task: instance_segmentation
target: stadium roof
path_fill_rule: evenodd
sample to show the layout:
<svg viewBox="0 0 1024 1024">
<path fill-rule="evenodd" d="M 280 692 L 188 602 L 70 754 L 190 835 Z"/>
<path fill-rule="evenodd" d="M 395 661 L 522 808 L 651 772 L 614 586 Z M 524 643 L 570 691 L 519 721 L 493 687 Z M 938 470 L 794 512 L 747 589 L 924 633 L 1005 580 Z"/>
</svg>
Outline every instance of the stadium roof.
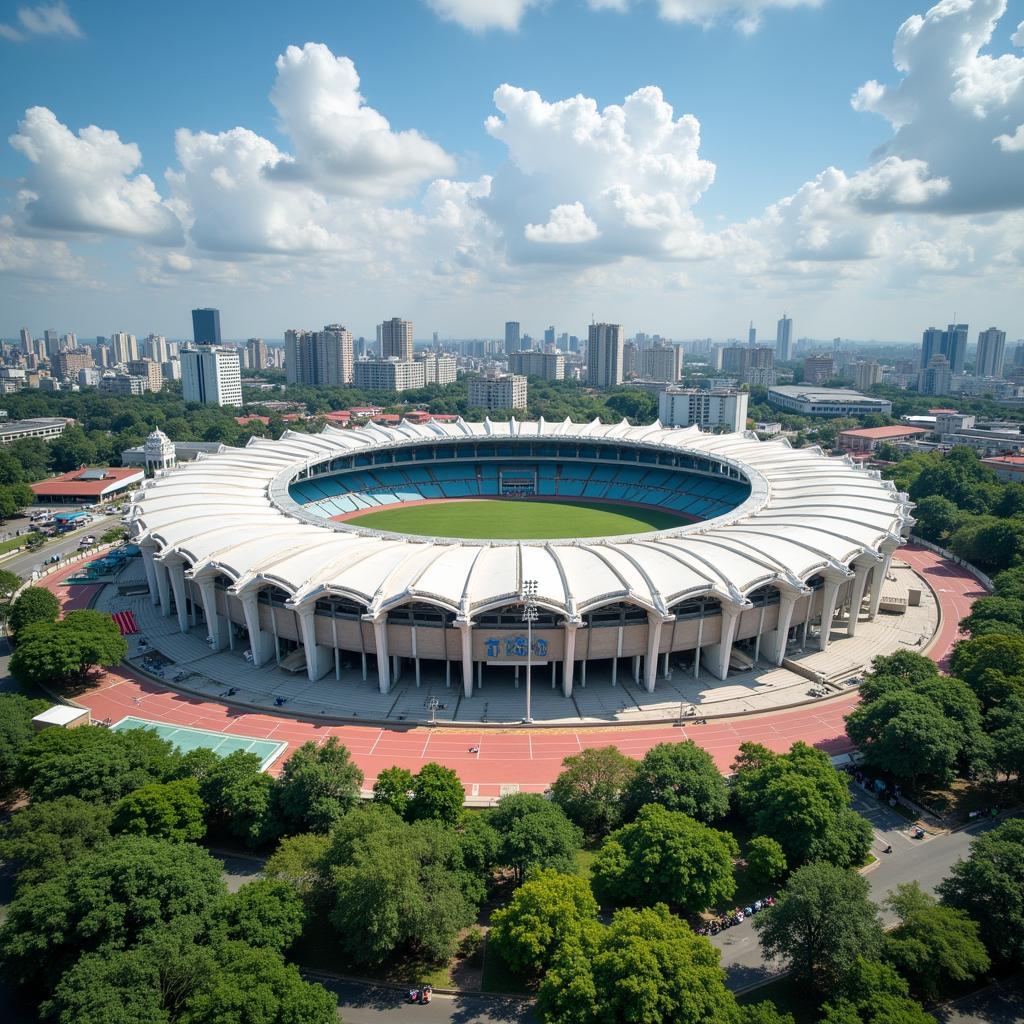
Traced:
<svg viewBox="0 0 1024 1024">
<path fill-rule="evenodd" d="M 254 438 L 246 447 L 200 458 L 146 484 L 136 495 L 131 513 L 134 538 L 158 549 L 158 559 L 186 561 L 190 575 L 224 574 L 232 579 L 234 593 L 273 583 L 287 592 L 295 605 L 332 593 L 351 597 L 374 615 L 413 599 L 447 607 L 462 617 L 516 601 L 524 579 L 538 580 L 538 604 L 573 617 L 612 601 L 629 601 L 665 615 L 681 600 L 708 594 L 745 606 L 747 594 L 766 583 L 802 590 L 807 579 L 824 570 L 847 575 L 852 559 L 892 551 L 911 522 L 908 502 L 891 483 L 845 459 L 828 457 L 817 448 L 792 449 L 786 440 L 759 441 L 751 433 L 715 434 L 651 425 L 519 421 L 468 423 L 461 420 L 341 430 L 328 426 L 318 435 L 287 432 L 277 441 Z M 723 516 L 662 531 L 619 537 L 541 541 L 487 541 L 405 536 L 312 517 L 288 496 L 288 483 L 298 472 L 342 454 L 381 448 L 486 437 L 620 442 L 704 455 L 739 469 L 752 484 L 745 503 Z"/>
</svg>

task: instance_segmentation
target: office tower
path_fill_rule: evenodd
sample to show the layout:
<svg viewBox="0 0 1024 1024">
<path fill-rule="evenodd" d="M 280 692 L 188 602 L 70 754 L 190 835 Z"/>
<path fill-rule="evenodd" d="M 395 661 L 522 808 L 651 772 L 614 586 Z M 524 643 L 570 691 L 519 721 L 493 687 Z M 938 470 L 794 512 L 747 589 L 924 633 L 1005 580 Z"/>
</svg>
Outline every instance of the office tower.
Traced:
<svg viewBox="0 0 1024 1024">
<path fill-rule="evenodd" d="M 182 350 L 180 355 L 183 395 L 184 401 L 221 406 L 241 406 L 242 397 L 239 358 L 236 350 L 203 345 L 193 349 Z"/>
<path fill-rule="evenodd" d="M 569 336 L 567 332 L 563 332 L 558 338 L 557 345 L 558 349 L 564 352 L 569 350 Z"/>
<path fill-rule="evenodd" d="M 62 336 L 60 346 L 60 350 L 74 349 L 78 346 L 77 335 L 73 332 L 69 332 Z"/>
<path fill-rule="evenodd" d="M 220 346 L 221 340 L 220 309 L 210 308 L 192 309 L 193 339 L 196 345 L 205 345 Z"/>
<path fill-rule="evenodd" d="M 751 321 L 748 331 L 748 346 L 753 348 L 756 344 L 757 331 L 752 322 Z"/>
<path fill-rule="evenodd" d="M 880 365 L 875 361 L 859 361 L 854 366 L 854 385 L 859 390 L 866 390 L 882 382 L 882 373 Z"/>
<path fill-rule="evenodd" d="M 246 344 L 249 367 L 255 370 L 262 370 L 267 368 L 267 348 L 262 338 L 249 338 Z"/>
<path fill-rule="evenodd" d="M 468 385 L 468 402 L 470 407 L 492 410 L 525 409 L 527 405 L 528 383 L 526 378 L 511 373 L 471 379 Z"/>
<path fill-rule="evenodd" d="M 111 335 L 112 353 L 112 359 L 114 364 L 126 363 L 139 358 L 137 341 L 134 335 L 123 332 L 115 332 Z"/>
<path fill-rule="evenodd" d="M 1006 332 L 992 327 L 986 330 L 979 332 L 976 365 L 976 377 L 999 377 L 1003 375 Z"/>
<path fill-rule="evenodd" d="M 588 335 L 587 358 L 587 382 L 591 387 L 606 388 L 615 387 L 623 382 L 623 328 L 621 324 L 590 324 Z"/>
<path fill-rule="evenodd" d="M 54 356 L 59 350 L 59 338 L 56 329 L 46 329 L 44 332 L 45 352 L 46 356 Z"/>
<path fill-rule="evenodd" d="M 111 347 L 103 341 L 96 345 L 95 356 L 97 365 L 102 368 L 109 368 L 113 363 L 113 359 Z"/>
<path fill-rule="evenodd" d="M 532 376 L 541 377 L 548 381 L 565 380 L 565 358 L 562 353 L 516 352 L 509 355 L 509 368 L 515 374 L 527 377 Z"/>
<path fill-rule="evenodd" d="M 156 335 L 151 333 L 147 338 L 145 342 L 145 352 L 146 358 L 158 363 L 162 363 L 170 360 L 170 348 L 165 337 L 161 335 Z"/>
<path fill-rule="evenodd" d="M 20 339 L 22 350 L 25 354 L 29 354 L 33 352 L 33 340 L 31 332 L 26 326 L 20 329 Z"/>
<path fill-rule="evenodd" d="M 804 360 L 804 382 L 810 384 L 819 384 L 830 379 L 835 376 L 835 360 L 833 355 L 811 355 Z"/>
<path fill-rule="evenodd" d="M 659 420 L 665 427 L 683 427 L 695 425 L 703 429 L 724 428 L 729 431 L 745 430 L 749 397 L 748 392 L 731 389 L 690 389 L 678 387 L 671 387 L 659 393 Z"/>
<path fill-rule="evenodd" d="M 946 342 L 944 354 L 949 362 L 951 371 L 954 375 L 963 373 L 964 369 L 968 336 L 968 324 L 949 324 L 946 333 Z"/>
<path fill-rule="evenodd" d="M 780 362 L 784 362 L 790 359 L 792 336 L 792 327 L 793 321 L 785 312 L 783 316 L 777 323 L 777 328 L 775 352 L 775 359 Z"/>
<path fill-rule="evenodd" d="M 386 358 L 396 358 L 408 361 L 413 359 L 413 323 L 399 318 L 393 318 L 380 324 L 381 357 Z"/>
<path fill-rule="evenodd" d="M 161 372 L 164 380 L 181 380 L 181 363 L 179 358 L 174 358 L 161 364 Z"/>
<path fill-rule="evenodd" d="M 944 354 L 944 332 L 931 326 L 923 332 L 920 360 L 920 369 L 926 368 L 935 354 Z"/>
<path fill-rule="evenodd" d="M 511 321 L 505 323 L 505 353 L 508 354 L 520 351 L 520 322 Z"/>
<path fill-rule="evenodd" d="M 556 334 L 554 325 L 547 327 L 544 333 L 544 344 L 545 350 L 549 350 L 554 347 Z"/>
<path fill-rule="evenodd" d="M 623 347 L 623 375 L 624 379 L 629 379 L 637 375 L 637 361 L 640 353 L 635 342 L 626 342 Z"/>
<path fill-rule="evenodd" d="M 946 356 L 940 353 L 935 353 L 931 358 L 927 367 L 922 370 L 919 375 L 918 390 L 921 394 L 936 395 L 946 395 L 951 393 L 952 373 L 950 363 Z"/>
</svg>

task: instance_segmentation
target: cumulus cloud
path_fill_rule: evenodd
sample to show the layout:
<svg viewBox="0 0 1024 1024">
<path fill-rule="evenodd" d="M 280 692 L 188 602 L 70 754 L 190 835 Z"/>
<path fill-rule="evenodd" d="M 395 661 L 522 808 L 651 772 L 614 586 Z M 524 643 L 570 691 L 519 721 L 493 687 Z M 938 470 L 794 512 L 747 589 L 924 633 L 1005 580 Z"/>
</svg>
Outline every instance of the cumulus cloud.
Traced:
<svg viewBox="0 0 1024 1024">
<path fill-rule="evenodd" d="M 282 180 L 315 182 L 324 189 L 346 194 L 388 197 L 404 192 L 429 179 L 453 173 L 455 162 L 441 147 L 414 130 L 393 131 L 387 119 L 366 103 L 359 91 L 360 78 L 351 59 L 336 56 L 324 44 L 308 43 L 304 47 L 290 46 L 276 60 L 277 77 L 270 96 L 283 131 L 290 137 L 295 152 L 281 156 L 277 163 L 267 168 L 267 173 Z"/>
<path fill-rule="evenodd" d="M 900 191 L 900 182 L 895 178 L 891 206 L 910 205 L 951 214 L 1007 210 L 1024 206 L 1024 160 L 1013 133 L 1024 123 L 1024 59 L 1013 54 L 992 55 L 981 52 L 990 44 L 995 26 L 1006 11 L 1006 0 L 942 0 L 925 14 L 912 16 L 899 29 L 894 47 L 894 65 L 904 75 L 895 87 L 869 81 L 853 96 L 853 108 L 885 116 L 895 132 L 880 148 L 877 155 L 926 166 L 931 178 L 946 184 L 922 197 L 920 190 Z"/>
<path fill-rule="evenodd" d="M 17 11 L 17 24 L 0 23 L 0 37 L 16 42 L 23 42 L 32 36 L 43 35 L 52 35 L 72 37 L 80 37 L 82 32 L 69 11 L 65 3 L 61 2 L 22 7 Z"/>
<path fill-rule="evenodd" d="M 506 144 L 508 158 L 495 175 L 490 193 L 480 204 L 501 229 L 510 257 L 519 261 L 560 259 L 596 263 L 633 255 L 661 256 L 683 255 L 702 234 L 690 208 L 714 181 L 715 166 L 700 157 L 700 124 L 691 114 L 678 117 L 659 89 L 650 85 L 629 95 L 622 104 L 599 109 L 594 99 L 582 95 L 548 103 L 537 93 L 506 84 L 494 91 L 494 102 L 499 112 L 484 123 L 489 134 Z M 552 242 L 562 243 L 556 254 Z"/>
<path fill-rule="evenodd" d="M 801 7 L 819 7 L 825 0 L 658 0 L 661 17 L 670 21 L 691 23 L 707 26 L 720 19 L 731 19 L 737 29 L 746 34 L 752 34 L 760 28 L 765 13 L 772 9 L 791 9 Z"/>
<path fill-rule="evenodd" d="M 182 241 L 181 228 L 173 212 L 165 205 L 148 175 L 137 172 L 142 160 L 138 145 L 122 142 L 117 133 L 91 125 L 74 134 L 47 107 L 28 108 L 17 132 L 9 137 L 10 144 L 31 162 L 31 170 L 17 196 L 25 228 L 48 232 L 103 233 L 143 238 L 166 245 Z"/>
<path fill-rule="evenodd" d="M 19 236 L 12 217 L 0 215 L 0 274 L 38 281 L 77 281 L 85 278 L 85 264 L 82 258 L 72 253 L 66 242 L 62 241 Z"/>
<path fill-rule="evenodd" d="M 471 31 L 479 33 L 495 28 L 510 31 L 516 31 L 526 10 L 539 5 L 544 0 L 425 0 L 429 7 L 442 19 L 454 22 Z"/>
</svg>

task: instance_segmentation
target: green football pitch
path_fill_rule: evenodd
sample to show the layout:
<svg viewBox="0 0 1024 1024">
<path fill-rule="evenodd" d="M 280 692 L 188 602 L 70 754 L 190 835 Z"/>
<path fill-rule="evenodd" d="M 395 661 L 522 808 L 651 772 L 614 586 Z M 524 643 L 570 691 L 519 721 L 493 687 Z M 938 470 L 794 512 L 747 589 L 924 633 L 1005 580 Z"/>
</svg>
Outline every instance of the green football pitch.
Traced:
<svg viewBox="0 0 1024 1024">
<path fill-rule="evenodd" d="M 415 535 L 477 539 L 551 539 L 622 535 L 660 530 L 682 525 L 690 521 L 664 511 L 607 503 L 518 501 L 514 500 L 486 500 L 462 501 L 457 499 L 435 503 L 385 509 L 346 519 L 346 523 L 368 528 Z"/>
</svg>

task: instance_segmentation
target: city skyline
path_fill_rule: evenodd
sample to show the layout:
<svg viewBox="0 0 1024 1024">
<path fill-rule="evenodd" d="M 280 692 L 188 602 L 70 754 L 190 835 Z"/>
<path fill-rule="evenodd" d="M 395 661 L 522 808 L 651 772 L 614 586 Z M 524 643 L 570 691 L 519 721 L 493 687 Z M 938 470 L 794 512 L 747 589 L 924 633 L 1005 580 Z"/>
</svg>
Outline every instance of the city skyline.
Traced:
<svg viewBox="0 0 1024 1024">
<path fill-rule="evenodd" d="M 397 18 L 363 2 L 326 13 L 309 3 L 269 15 L 239 39 L 237 6 L 183 4 L 180 25 L 155 31 L 152 12 L 114 2 L 97 11 L 79 3 L 34 5 L 62 13 L 37 32 L 32 18 L 0 25 L 4 196 L 0 198 L 0 335 L 59 319 L 85 336 L 111 332 L 111 321 L 186 338 L 188 308 L 218 306 L 235 337 L 280 336 L 296 321 L 330 324 L 342 314 L 354 332 L 369 337 L 384 308 L 457 337 L 492 337 L 505 318 L 535 308 L 534 328 L 605 320 L 640 325 L 674 337 L 735 337 L 751 319 L 767 340 L 782 310 L 795 310 L 797 336 L 910 340 L 953 308 L 964 323 L 998 323 L 1012 340 L 1024 334 L 1015 299 L 1024 283 L 1018 239 L 1024 215 L 1024 6 L 1017 0 L 974 0 L 932 7 L 924 0 L 869 0 L 853 9 L 834 0 L 591 3 L 463 0 L 402 0 Z M 148 101 L 123 88 L 123 56 L 146 46 Z M 179 56 L 187 43 L 201 72 L 182 81 Z M 39 76 L 39 64 L 60 65 L 61 75 Z M 582 50 L 593 60 L 557 59 Z"/>
</svg>

